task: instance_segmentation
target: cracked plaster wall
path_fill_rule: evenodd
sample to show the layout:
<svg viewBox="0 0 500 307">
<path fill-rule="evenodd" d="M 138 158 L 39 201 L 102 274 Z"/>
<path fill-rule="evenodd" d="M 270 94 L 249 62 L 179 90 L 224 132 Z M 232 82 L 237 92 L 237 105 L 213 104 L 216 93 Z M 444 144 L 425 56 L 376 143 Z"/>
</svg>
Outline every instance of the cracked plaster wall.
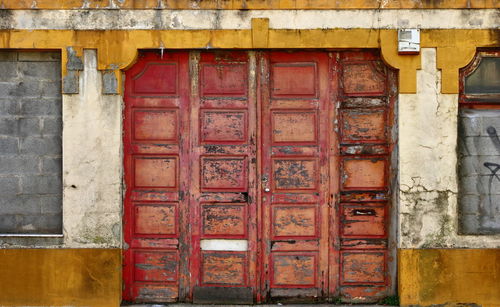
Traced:
<svg viewBox="0 0 500 307">
<path fill-rule="evenodd" d="M 472 236 L 458 235 L 458 224 L 457 201 L 458 190 L 457 183 L 457 130 L 458 94 L 440 94 L 440 72 L 436 67 L 436 48 L 423 48 L 421 52 L 422 56 L 422 69 L 417 72 L 417 94 L 399 94 L 399 142 L 400 156 L 399 175 L 400 179 L 399 192 L 400 203 L 399 212 L 399 223 L 400 229 L 399 248 L 500 248 L 500 236 Z"/>
<path fill-rule="evenodd" d="M 63 95 L 63 223 L 64 247 L 121 247 L 121 196 L 122 158 L 121 147 L 122 113 L 122 98 L 118 95 L 102 95 L 101 73 L 96 70 L 97 62 L 95 50 L 84 50 L 84 69 L 80 74 L 80 87 L 79 94 L 73 95 Z"/>
<path fill-rule="evenodd" d="M 81 9 L 77 10 L 5 10 L 0 17 L 0 29 L 26 29 L 33 30 L 62 29 L 87 30 L 136 30 L 140 29 L 161 30 L 173 29 L 178 30 L 201 29 L 251 29 L 251 18 L 269 18 L 271 29 L 332 29 L 336 28 L 351 29 L 357 28 L 378 29 L 395 29 L 403 27 L 425 29 L 496 29 L 500 23 L 500 14 L 494 9 L 473 10 L 463 9 L 442 9 L 420 10 L 403 9 L 399 10 L 225 10 L 139 10 L 98 9 L 94 10 Z"/>
</svg>

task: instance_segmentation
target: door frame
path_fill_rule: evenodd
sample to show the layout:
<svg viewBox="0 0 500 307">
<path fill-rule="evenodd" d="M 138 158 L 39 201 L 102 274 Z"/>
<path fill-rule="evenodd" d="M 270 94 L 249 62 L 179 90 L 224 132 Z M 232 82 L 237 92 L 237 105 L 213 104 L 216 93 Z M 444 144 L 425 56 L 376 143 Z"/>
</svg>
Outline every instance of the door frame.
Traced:
<svg viewBox="0 0 500 307">
<path fill-rule="evenodd" d="M 395 249 L 396 235 L 395 235 L 397 216 L 396 207 L 397 201 L 393 195 L 387 204 L 389 221 L 387 232 L 389 245 L 386 263 L 388 263 L 387 272 L 388 279 L 387 283 L 388 289 L 387 293 L 390 295 L 395 293 L 396 274 Z M 329 246 L 331 250 L 329 258 L 329 271 L 328 289 L 325 300 L 331 300 L 339 294 L 339 264 L 340 259 L 339 252 L 340 240 L 339 236 L 330 235 Z M 388 172 L 389 177 L 388 182 L 389 195 L 394 191 L 397 184 L 397 154 L 397 149 L 397 134 L 392 128 L 388 145 L 389 155 Z M 391 117 L 389 122 L 394 128 L 396 121 L 397 84 L 394 72 L 386 65 L 390 75 L 388 95 L 390 106 Z M 339 234 L 340 230 L 339 223 L 340 217 L 338 204 L 341 200 L 341 196 L 331 192 L 328 201 L 334 214 L 330 214 L 330 227 L 329 232 Z M 340 156 L 334 153 L 334 147 L 339 147 L 338 129 L 330 129 L 335 132 L 330 139 L 330 161 L 336 161 L 330 164 L 330 173 L 336 172 L 334 165 L 340 165 Z M 262 238 L 262 206 L 257 206 L 257 245 L 256 254 L 258 259 L 263 256 L 262 242 L 258 243 Z M 262 88 L 259 83 L 261 78 L 256 76 L 256 89 L 257 127 L 262 127 L 261 117 L 262 105 Z M 256 130 L 257 170 L 262 166 L 262 148 L 262 128 Z M 256 302 L 262 302 L 267 298 L 262 290 L 264 281 L 260 273 L 256 276 Z M 333 54 L 330 65 L 332 70 L 340 71 L 338 59 L 339 51 L 330 51 L 321 49 L 313 51 Z M 339 82 L 332 82 L 331 83 L 331 100 L 338 104 L 337 98 L 339 87 Z M 179 294 L 179 301 L 190 300 L 192 292 L 191 285 L 179 291 L 188 290 L 183 299 Z M 255 50 L 242 50 L 242 51 L 256 54 L 257 61 L 261 58 L 260 54 L 272 52 L 272 50 L 261 51 Z M 339 189 L 340 180 L 330 180 L 330 189 Z M 263 272 L 262 261 L 256 261 L 256 271 Z M 261 171 L 256 171 L 257 186 L 260 186 L 261 179 Z M 261 199 L 261 188 L 256 188 L 256 199 Z M 305 49 L 290 49 L 295 52 L 305 52 Z M 263 72 L 257 63 L 258 75 Z M 191 54 L 196 51 L 186 49 L 186 53 Z M 335 122 L 335 118 L 331 117 L 330 123 Z M 188 64 L 191 66 L 191 56 Z M 126 146 L 126 141 L 124 136 L 124 146 Z M 125 171 L 127 172 L 127 165 Z"/>
</svg>

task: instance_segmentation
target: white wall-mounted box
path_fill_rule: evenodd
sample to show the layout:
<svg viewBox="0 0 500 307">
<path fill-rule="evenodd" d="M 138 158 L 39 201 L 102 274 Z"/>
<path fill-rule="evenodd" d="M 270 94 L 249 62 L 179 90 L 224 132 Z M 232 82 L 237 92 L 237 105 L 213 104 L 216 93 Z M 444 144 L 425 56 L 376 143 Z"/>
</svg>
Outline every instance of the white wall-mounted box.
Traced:
<svg viewBox="0 0 500 307">
<path fill-rule="evenodd" d="M 418 54 L 420 51 L 420 29 L 398 29 L 398 54 Z"/>
</svg>

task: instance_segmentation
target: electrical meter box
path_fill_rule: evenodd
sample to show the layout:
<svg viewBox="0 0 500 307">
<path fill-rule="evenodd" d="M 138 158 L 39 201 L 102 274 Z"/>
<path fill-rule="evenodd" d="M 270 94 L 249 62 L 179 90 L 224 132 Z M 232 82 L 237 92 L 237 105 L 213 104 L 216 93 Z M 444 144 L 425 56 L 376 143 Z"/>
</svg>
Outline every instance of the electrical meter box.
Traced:
<svg viewBox="0 0 500 307">
<path fill-rule="evenodd" d="M 418 54 L 420 51 L 420 29 L 398 29 L 398 54 Z"/>
</svg>

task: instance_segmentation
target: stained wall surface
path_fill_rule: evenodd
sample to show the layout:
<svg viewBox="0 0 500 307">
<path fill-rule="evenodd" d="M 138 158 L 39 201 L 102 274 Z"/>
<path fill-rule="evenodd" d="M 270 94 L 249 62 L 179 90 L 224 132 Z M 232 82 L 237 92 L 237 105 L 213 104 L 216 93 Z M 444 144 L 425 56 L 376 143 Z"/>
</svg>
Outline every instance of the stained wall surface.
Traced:
<svg viewBox="0 0 500 307">
<path fill-rule="evenodd" d="M 460 235 L 458 220 L 458 174 L 457 170 L 458 122 L 458 94 L 440 94 L 441 77 L 440 72 L 436 67 L 436 50 L 432 48 L 423 48 L 422 53 L 422 70 L 417 71 L 417 94 L 400 94 L 399 114 L 400 118 L 399 138 L 400 142 L 400 163 L 399 167 L 400 183 L 399 197 L 400 225 L 399 248 L 500 248 L 500 235 L 482 236 Z"/>
<path fill-rule="evenodd" d="M 117 306 L 121 292 L 120 287 L 102 285 L 120 285 L 120 248 L 128 248 L 122 242 L 122 125 L 122 71 L 134 62 L 138 49 L 164 49 L 223 48 L 227 49 L 294 48 L 378 48 L 387 64 L 399 70 L 399 124 L 394 133 L 399 138 L 399 170 L 394 183 L 393 220 L 397 221 L 399 290 L 402 305 L 419 305 L 473 303 L 486 306 L 499 304 L 498 259 L 500 240 L 498 235 L 460 235 L 458 224 L 457 146 L 458 122 L 458 69 L 471 61 L 478 47 L 500 47 L 498 1 L 266 1 L 119 1 L 115 0 L 19 1 L 0 0 L 0 7 L 14 10 L 0 10 L 0 48 L 58 50 L 61 54 L 63 147 L 63 238 L 1 238 L 0 245 L 11 250 L 0 250 L 0 262 L 6 266 L 0 280 L 4 296 L 0 296 L 0 305 L 66 305 Z M 421 55 L 397 55 L 397 29 L 402 27 L 421 28 Z M 113 260 L 95 255 L 109 252 Z M 44 248 L 32 254 L 26 247 Z M 69 290 L 61 286 L 67 276 Z M 23 262 L 40 264 L 26 267 Z M 20 282 L 10 282 L 17 277 Z"/>
<path fill-rule="evenodd" d="M 463 115 L 459 117 L 458 94 L 440 94 L 441 76 L 440 72 L 436 67 L 436 49 L 425 47 L 422 51 L 422 70 L 417 71 L 417 94 L 400 94 L 399 114 L 400 118 L 399 138 L 400 142 L 399 189 L 399 223 L 398 280 L 401 305 L 464 304 L 475 304 L 494 307 L 500 303 L 500 290 L 498 258 L 500 254 L 500 235 L 479 236 L 475 235 L 462 235 L 459 225 L 458 194 L 458 176 L 474 162 L 485 157 L 477 155 L 483 151 L 476 141 L 468 144 L 472 146 L 467 152 L 472 161 L 467 160 L 464 164 L 457 165 L 458 157 L 457 146 L 463 150 L 464 141 L 471 132 L 458 130 L 458 120 L 471 120 L 469 116 Z M 477 182 L 470 181 L 466 186 L 469 190 L 476 191 Z M 471 215 L 469 225 L 480 219 L 475 215 Z M 498 112 L 490 113 L 487 119 L 498 117 Z M 498 153 L 488 151 L 493 159 L 498 159 Z"/>
</svg>

